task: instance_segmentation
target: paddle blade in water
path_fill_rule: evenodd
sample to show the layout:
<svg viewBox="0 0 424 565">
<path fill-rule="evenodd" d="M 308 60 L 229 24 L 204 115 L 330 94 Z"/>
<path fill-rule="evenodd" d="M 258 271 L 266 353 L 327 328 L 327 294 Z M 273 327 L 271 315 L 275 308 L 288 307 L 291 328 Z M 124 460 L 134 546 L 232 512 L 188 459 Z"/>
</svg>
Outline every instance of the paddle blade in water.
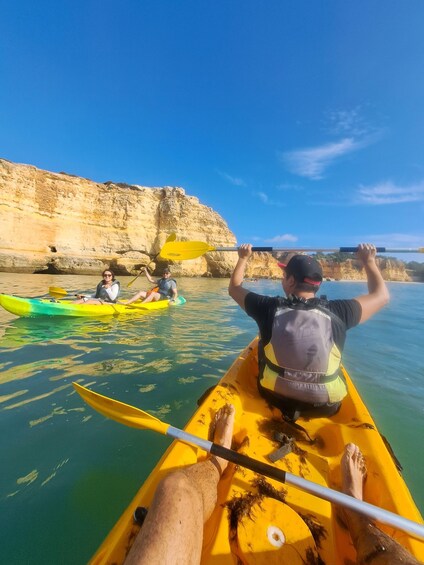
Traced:
<svg viewBox="0 0 424 565">
<path fill-rule="evenodd" d="M 101 414 L 118 422 L 124 425 L 140 429 L 149 429 L 160 433 L 166 436 L 169 424 L 162 422 L 153 416 L 137 408 L 101 395 L 90 390 L 75 382 L 73 384 L 75 389 L 85 402 Z"/>
<path fill-rule="evenodd" d="M 194 241 L 169 241 L 165 243 L 160 252 L 160 258 L 177 261 L 194 259 L 199 257 L 210 251 L 214 251 L 216 248 L 204 242 Z"/>
</svg>

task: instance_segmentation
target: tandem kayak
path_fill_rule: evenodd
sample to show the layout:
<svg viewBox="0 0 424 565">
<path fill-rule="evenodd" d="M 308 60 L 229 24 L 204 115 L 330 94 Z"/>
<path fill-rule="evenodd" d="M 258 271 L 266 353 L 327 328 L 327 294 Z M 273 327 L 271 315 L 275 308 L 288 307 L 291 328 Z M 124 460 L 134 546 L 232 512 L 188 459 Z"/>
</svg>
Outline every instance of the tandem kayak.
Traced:
<svg viewBox="0 0 424 565">
<path fill-rule="evenodd" d="M 206 439 L 213 415 L 226 402 L 232 403 L 236 410 L 234 437 L 239 452 L 270 465 L 270 456 L 282 445 L 275 440 L 277 434 L 285 434 L 291 447 L 273 465 L 280 469 L 324 487 L 341 491 L 340 459 L 346 444 L 352 442 L 358 445 L 365 457 L 368 471 L 363 497 L 367 502 L 423 525 L 422 518 L 387 446 L 348 375 L 343 368 L 349 391 L 338 414 L 329 418 L 299 419 L 295 425 L 285 422 L 278 410 L 272 408 L 258 395 L 256 382 L 258 371 L 256 339 L 242 353 L 219 383 L 202 402 L 185 428 L 187 432 Z M 341 519 L 340 508 L 321 498 L 238 466 L 230 465 L 220 480 L 218 491 L 218 502 L 212 515 L 205 526 L 201 563 L 214 565 L 275 563 L 290 565 L 311 564 L 342 565 L 355 562 L 356 553 L 348 532 Z M 136 507 L 149 507 L 158 482 L 165 473 L 203 460 L 207 455 L 199 448 L 179 442 L 173 442 L 154 469 L 90 562 L 97 565 L 123 562 L 139 529 L 133 518 Z M 420 560 L 424 560 L 424 541 L 397 528 L 378 524 L 382 529 Z M 274 543 L 276 538 L 284 543 Z"/>
<path fill-rule="evenodd" d="M 186 300 L 179 295 L 175 301 L 163 300 L 148 303 L 136 302 L 126 306 L 123 301 L 119 304 L 106 303 L 100 304 L 76 304 L 72 301 L 48 299 L 24 298 L 4 294 L 0 294 L 0 305 L 9 312 L 18 316 L 25 317 L 51 316 L 84 317 L 94 317 L 113 316 L 125 314 L 145 314 L 152 311 L 168 308 L 170 306 L 185 304 Z"/>
</svg>

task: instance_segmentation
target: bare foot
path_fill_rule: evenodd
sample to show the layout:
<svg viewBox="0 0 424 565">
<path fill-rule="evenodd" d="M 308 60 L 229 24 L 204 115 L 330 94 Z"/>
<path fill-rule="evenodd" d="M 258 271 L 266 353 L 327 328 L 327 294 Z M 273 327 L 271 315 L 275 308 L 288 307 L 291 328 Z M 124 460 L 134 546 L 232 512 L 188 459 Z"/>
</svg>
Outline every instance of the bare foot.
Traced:
<svg viewBox="0 0 424 565">
<path fill-rule="evenodd" d="M 344 493 L 354 497 L 359 500 L 363 500 L 363 484 L 366 477 L 366 471 L 365 460 L 358 446 L 352 443 L 346 445 L 341 461 L 342 481 L 342 489 Z"/>
<path fill-rule="evenodd" d="M 214 419 L 214 429 L 213 442 L 227 448 L 231 448 L 235 416 L 235 407 L 231 404 L 226 404 L 216 412 Z M 219 457 L 214 457 L 221 470 L 221 475 L 229 463 L 227 461 Z"/>
<path fill-rule="evenodd" d="M 347 519 L 349 530 L 355 547 L 357 551 L 357 565 L 405 565 L 421 565 L 414 557 L 396 541 L 382 531 L 366 517 L 353 511 L 345 509 L 344 513 Z M 346 446 L 341 460 L 342 486 L 343 492 L 358 499 L 363 501 L 363 485 L 367 472 L 364 457 L 359 447 L 350 442 Z"/>
</svg>

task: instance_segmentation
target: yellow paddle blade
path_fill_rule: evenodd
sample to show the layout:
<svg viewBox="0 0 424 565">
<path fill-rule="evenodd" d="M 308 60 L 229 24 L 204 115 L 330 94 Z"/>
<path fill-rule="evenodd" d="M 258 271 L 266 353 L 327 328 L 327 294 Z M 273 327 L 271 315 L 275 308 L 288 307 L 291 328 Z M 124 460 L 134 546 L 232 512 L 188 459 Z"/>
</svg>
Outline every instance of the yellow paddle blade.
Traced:
<svg viewBox="0 0 424 565">
<path fill-rule="evenodd" d="M 124 425 L 140 429 L 149 429 L 165 435 L 170 425 L 163 422 L 151 415 L 137 408 L 104 396 L 94 392 L 79 384 L 74 381 L 73 385 L 75 389 L 84 401 L 101 414 L 118 422 Z"/>
<path fill-rule="evenodd" d="M 169 241 L 165 243 L 160 252 L 160 258 L 177 261 L 194 259 L 199 257 L 210 251 L 215 251 L 216 248 L 204 242 L 194 241 Z"/>
<path fill-rule="evenodd" d="M 49 287 L 49 294 L 54 295 L 61 296 L 65 296 L 68 294 L 66 290 L 60 287 L 56 287 L 53 286 Z"/>
</svg>

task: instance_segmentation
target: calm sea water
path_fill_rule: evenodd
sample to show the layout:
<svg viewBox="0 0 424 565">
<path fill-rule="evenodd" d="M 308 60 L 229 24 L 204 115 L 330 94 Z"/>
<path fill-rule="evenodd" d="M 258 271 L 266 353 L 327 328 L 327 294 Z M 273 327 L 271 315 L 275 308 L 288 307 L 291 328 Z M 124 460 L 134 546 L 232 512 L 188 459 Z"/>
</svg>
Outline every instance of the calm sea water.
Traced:
<svg viewBox="0 0 424 565">
<path fill-rule="evenodd" d="M 104 320 L 52 319 L 18 319 L 2 310 L 0 316 L 0 408 L 2 469 L 0 481 L 0 501 L 2 562 L 10 564 L 82 564 L 87 562 L 169 443 L 167 439 L 151 432 L 133 430 L 106 419 L 93 411 L 73 392 L 72 381 L 78 381 L 102 393 L 149 411 L 178 427 L 182 427 L 196 408 L 196 400 L 223 375 L 231 363 L 256 333 L 256 326 L 227 295 L 228 280 L 180 279 L 180 293 L 187 298 L 187 305 L 136 318 L 115 318 Z M 419 508 L 424 512 L 424 451 L 421 446 L 424 433 L 424 365 L 422 351 L 424 307 L 424 284 L 394 284 L 390 285 L 392 300 L 389 306 L 369 322 L 349 332 L 345 353 L 345 364 L 382 432 L 388 439 L 404 467 L 404 476 Z M 61 286 L 72 292 L 95 288 L 97 277 L 0 274 L 0 291 L 29 297 L 45 294 L 50 285 Z M 365 284 L 327 282 L 322 291 L 332 298 L 354 297 L 366 291 Z M 253 290 L 272 295 L 280 293 L 280 284 L 275 281 L 260 281 L 246 285 Z M 124 288 L 129 280 L 120 279 Z"/>
</svg>

